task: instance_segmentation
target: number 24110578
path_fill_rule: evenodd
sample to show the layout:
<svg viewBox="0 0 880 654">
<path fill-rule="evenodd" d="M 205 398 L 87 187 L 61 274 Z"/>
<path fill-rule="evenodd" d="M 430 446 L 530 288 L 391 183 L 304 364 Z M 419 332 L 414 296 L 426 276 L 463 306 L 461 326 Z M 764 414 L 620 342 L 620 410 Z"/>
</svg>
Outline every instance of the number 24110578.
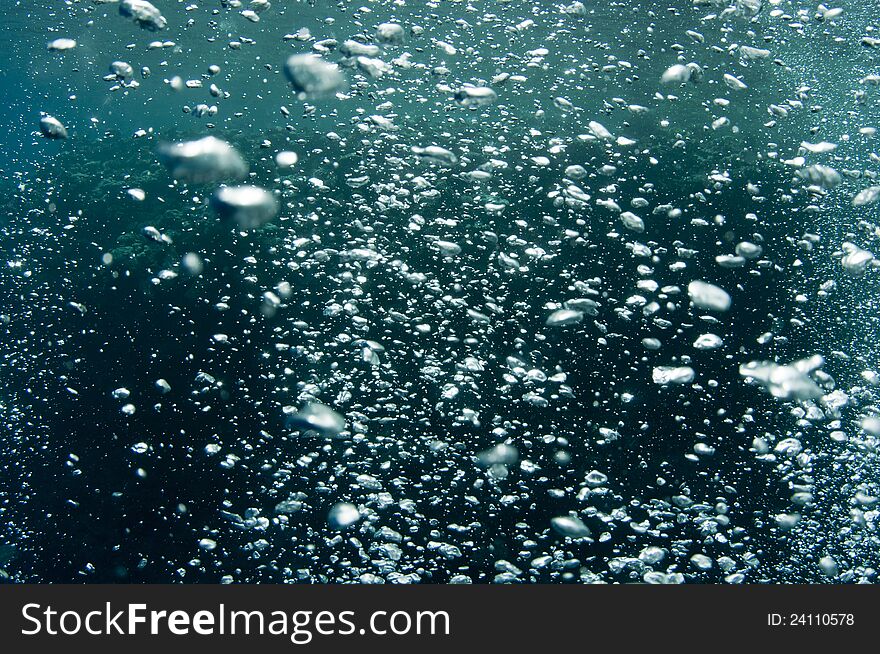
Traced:
<svg viewBox="0 0 880 654">
<path fill-rule="evenodd" d="M 792 613 L 788 614 L 770 613 L 767 616 L 767 622 L 768 626 L 804 626 L 808 627 L 813 626 L 854 626 L 854 615 L 849 613 Z"/>
</svg>

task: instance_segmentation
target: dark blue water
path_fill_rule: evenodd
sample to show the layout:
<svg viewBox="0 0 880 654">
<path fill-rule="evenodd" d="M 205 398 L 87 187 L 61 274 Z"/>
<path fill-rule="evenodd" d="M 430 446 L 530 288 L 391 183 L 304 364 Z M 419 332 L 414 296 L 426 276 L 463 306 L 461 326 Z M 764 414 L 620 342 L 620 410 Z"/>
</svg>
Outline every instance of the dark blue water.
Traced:
<svg viewBox="0 0 880 654">
<path fill-rule="evenodd" d="M 871 13 L 847 3 L 842 17 L 820 20 L 783 1 L 750 19 L 722 4 L 659 10 L 651 3 L 613 3 L 578 16 L 546 3 L 434 3 L 430 5 L 274 3 L 254 24 L 224 3 L 158 3 L 170 27 L 151 34 L 118 15 L 117 6 L 81 2 L 56 10 L 16 5 L 7 12 L 16 54 L 3 66 L 2 225 L 0 418 L 0 503 L 5 570 L 13 581 L 88 582 L 769 582 L 874 581 L 877 563 L 876 518 L 875 390 L 864 373 L 875 369 L 876 272 L 853 276 L 838 261 L 843 242 L 876 249 L 875 205 L 853 208 L 852 195 L 873 183 L 873 141 L 858 129 L 877 123 L 877 89 L 860 80 L 876 70 L 876 50 L 862 44 Z M 207 201 L 218 184 L 176 182 L 157 156 L 158 145 L 208 135 L 228 140 L 251 166 L 247 182 L 278 193 L 282 210 L 267 225 L 245 231 L 214 213 Z M 385 62 L 410 54 L 376 80 L 331 51 L 349 78 L 344 97 L 297 99 L 281 72 L 285 59 L 323 39 L 372 41 L 376 24 L 389 21 L 405 25 L 405 43 L 383 45 L 378 56 Z M 744 380 L 738 366 L 751 361 L 788 362 L 823 354 L 822 399 L 779 398 Z M 284 415 L 317 400 L 344 416 L 347 430 L 338 438 L 302 434 Z M 783 161 L 799 155 L 849 174 L 834 188 L 812 188 Z M 599 301 L 598 313 L 567 329 L 545 326 L 550 310 L 577 296 Z M 730 312 L 700 311 L 686 297 L 692 280 L 707 280 L 731 294 Z M 679 54 L 703 67 L 703 80 L 671 89 L 658 81 Z M 475 111 L 456 104 L 451 93 L 465 83 L 495 86 L 499 100 Z M 460 159 L 454 167 L 431 166 L 412 155 L 413 145 L 450 148 Z M 716 263 L 742 240 L 761 244 L 763 256 L 729 269 Z M 344 532 L 328 524 L 328 511 L 340 501 L 357 505 L 361 520 Z M 665 365 L 693 367 L 692 384 L 655 385 L 652 370 Z M 595 199 L 609 199 L 645 218 L 645 233 L 632 232 Z M 517 449 L 517 463 L 487 470 L 479 455 L 501 442 Z M 577 516 L 592 537 L 570 540 L 550 526 L 559 516 Z M 56 116 L 70 132 L 63 142 L 39 137 L 40 111 Z M 116 59 L 131 63 L 137 88 L 101 79 Z M 277 310 L 267 312 L 263 294 L 284 281 L 292 290 Z M 584 138 L 591 120 L 636 144 Z M 734 44 L 771 49 L 770 57 L 743 65 Z M 283 149 L 300 155 L 293 171 L 278 171 L 272 156 Z M 74 51 L 46 52 L 46 41 L 64 36 L 78 40 Z M 709 331 L 724 339 L 720 349 L 696 350 L 694 340 Z M 592 197 L 585 205 L 560 201 L 573 183 Z M 829 155 L 799 151 L 800 141 L 836 143 Z M 772 449 L 785 438 L 797 438 L 802 456 Z M 191 111 L 199 102 L 218 106 L 217 115 L 198 118 Z M 381 344 L 376 363 L 364 360 L 364 340 Z M 174 91 L 168 80 L 202 80 L 203 87 Z M 736 73 L 750 88 L 734 92 L 722 74 Z M 453 241 L 462 251 L 444 258 L 435 241 Z M 837 411 L 827 393 L 844 390 L 849 405 Z M 500 216 L 484 209 L 487 197 L 504 200 Z M 143 233 L 149 225 L 172 240 L 161 244 Z M 586 178 L 566 179 L 571 164 L 584 165 Z M 522 263 L 515 272 L 498 261 L 500 252 Z M 481 167 L 493 175 L 480 183 L 465 175 Z M 768 113 L 770 104 L 788 106 L 785 119 Z M 393 120 L 394 130 L 379 129 L 374 114 Z M 608 476 L 605 483 L 587 484 L 591 470 Z M 201 272 L 184 264 L 191 252 L 201 260 Z M 284 39 L 308 27 L 312 40 Z M 663 341 L 659 351 L 644 347 L 646 337 Z M 502 71 L 523 78 L 491 82 Z M 175 46 L 148 50 L 157 38 Z"/>
</svg>

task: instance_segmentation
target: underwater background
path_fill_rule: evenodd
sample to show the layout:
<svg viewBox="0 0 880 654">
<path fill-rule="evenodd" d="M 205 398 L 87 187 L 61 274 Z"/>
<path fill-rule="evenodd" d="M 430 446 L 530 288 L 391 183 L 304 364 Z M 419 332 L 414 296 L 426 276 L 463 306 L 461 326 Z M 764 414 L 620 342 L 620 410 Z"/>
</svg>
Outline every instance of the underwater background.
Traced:
<svg viewBox="0 0 880 654">
<path fill-rule="evenodd" d="M 15 582 L 430 583 L 874 583 L 880 563 L 878 362 L 877 153 L 880 15 L 871 3 L 722 0 L 610 2 L 175 0 L 138 1 L 5 2 L 0 151 L 0 569 Z M 220 163 L 246 161 L 246 174 L 173 148 L 208 136 L 229 145 Z M 257 209 L 221 193 L 238 183 L 270 192 Z"/>
</svg>

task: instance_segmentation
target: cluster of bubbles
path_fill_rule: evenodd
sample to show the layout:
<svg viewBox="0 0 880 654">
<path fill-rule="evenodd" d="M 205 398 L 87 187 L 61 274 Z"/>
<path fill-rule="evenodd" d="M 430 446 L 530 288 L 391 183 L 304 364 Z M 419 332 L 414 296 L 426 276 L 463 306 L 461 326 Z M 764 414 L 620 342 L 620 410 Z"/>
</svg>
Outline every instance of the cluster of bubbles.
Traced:
<svg viewBox="0 0 880 654">
<path fill-rule="evenodd" d="M 872 122 L 880 117 L 877 16 L 859 6 L 804 6 L 785 0 L 626 1 L 607 4 L 498 1 L 331 3 L 216 1 L 81 0 L 34 19 L 54 37 L 41 51 L 70 76 L 33 122 L 34 170 L 3 171 L 10 188 L 0 311 L 8 342 L 0 412 L 10 434 L 1 455 L 16 468 L 3 492 L 5 535 L 18 553 L 0 564 L 21 580 L 103 579 L 400 583 L 876 581 L 880 555 L 880 374 L 876 338 L 878 162 Z M 95 112 L 115 101 L 115 130 L 84 109 L 92 92 Z M 99 536 L 77 545 L 83 522 Z M 87 84 L 83 70 L 112 85 Z"/>
</svg>

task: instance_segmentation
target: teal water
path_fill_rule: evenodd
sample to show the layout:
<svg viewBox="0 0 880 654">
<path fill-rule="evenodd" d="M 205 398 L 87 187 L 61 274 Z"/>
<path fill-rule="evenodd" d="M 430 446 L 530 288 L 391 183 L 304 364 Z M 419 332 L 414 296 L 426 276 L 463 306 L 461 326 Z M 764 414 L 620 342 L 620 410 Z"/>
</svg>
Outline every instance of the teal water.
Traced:
<svg viewBox="0 0 880 654">
<path fill-rule="evenodd" d="M 10 3 L 5 29 L 13 53 L 3 62 L 2 217 L 0 441 L 3 568 L 13 581 L 444 583 L 733 583 L 874 582 L 878 563 L 876 369 L 876 203 L 852 203 L 856 194 L 877 184 L 877 15 L 861 2 L 816 7 L 787 2 L 618 2 L 582 7 L 546 2 L 293 2 L 251 3 L 156 0 L 168 27 L 151 33 L 120 14 L 119 3 Z M 228 142 L 248 165 L 249 175 L 188 182 L 162 161 L 163 146 L 209 135 Z M 338 94 L 298 97 L 284 68 L 289 56 L 314 51 L 339 68 L 345 80 Z M 219 187 L 247 183 L 274 193 L 278 211 L 258 225 L 238 223 L 214 196 Z M 687 289 L 701 279 L 730 295 L 728 310 L 703 306 Z M 455 98 L 468 85 L 493 89 L 491 102 L 468 108 Z M 701 71 L 684 84 L 660 81 L 670 67 L 694 62 Z M 65 125 L 66 140 L 40 136 L 41 111 Z M 415 152 L 431 145 L 450 151 L 455 159 L 435 164 Z M 763 387 L 739 371 L 748 362 L 765 362 Z M 378 25 L 400 24 L 402 42 L 380 42 Z M 546 323 L 567 302 L 576 313 L 568 326 Z M 686 383 L 655 383 L 664 368 L 678 368 Z M 129 63 L 133 75 L 106 79 L 113 62 Z M 310 402 L 333 410 L 317 430 Z M 47 42 L 74 38 L 76 48 L 50 52 Z M 299 155 L 291 169 L 275 165 L 282 150 Z M 706 333 L 720 337 L 717 349 L 693 346 Z M 845 257 L 847 243 L 866 253 L 860 265 Z M 785 367 L 819 354 L 822 366 Z"/>
</svg>

